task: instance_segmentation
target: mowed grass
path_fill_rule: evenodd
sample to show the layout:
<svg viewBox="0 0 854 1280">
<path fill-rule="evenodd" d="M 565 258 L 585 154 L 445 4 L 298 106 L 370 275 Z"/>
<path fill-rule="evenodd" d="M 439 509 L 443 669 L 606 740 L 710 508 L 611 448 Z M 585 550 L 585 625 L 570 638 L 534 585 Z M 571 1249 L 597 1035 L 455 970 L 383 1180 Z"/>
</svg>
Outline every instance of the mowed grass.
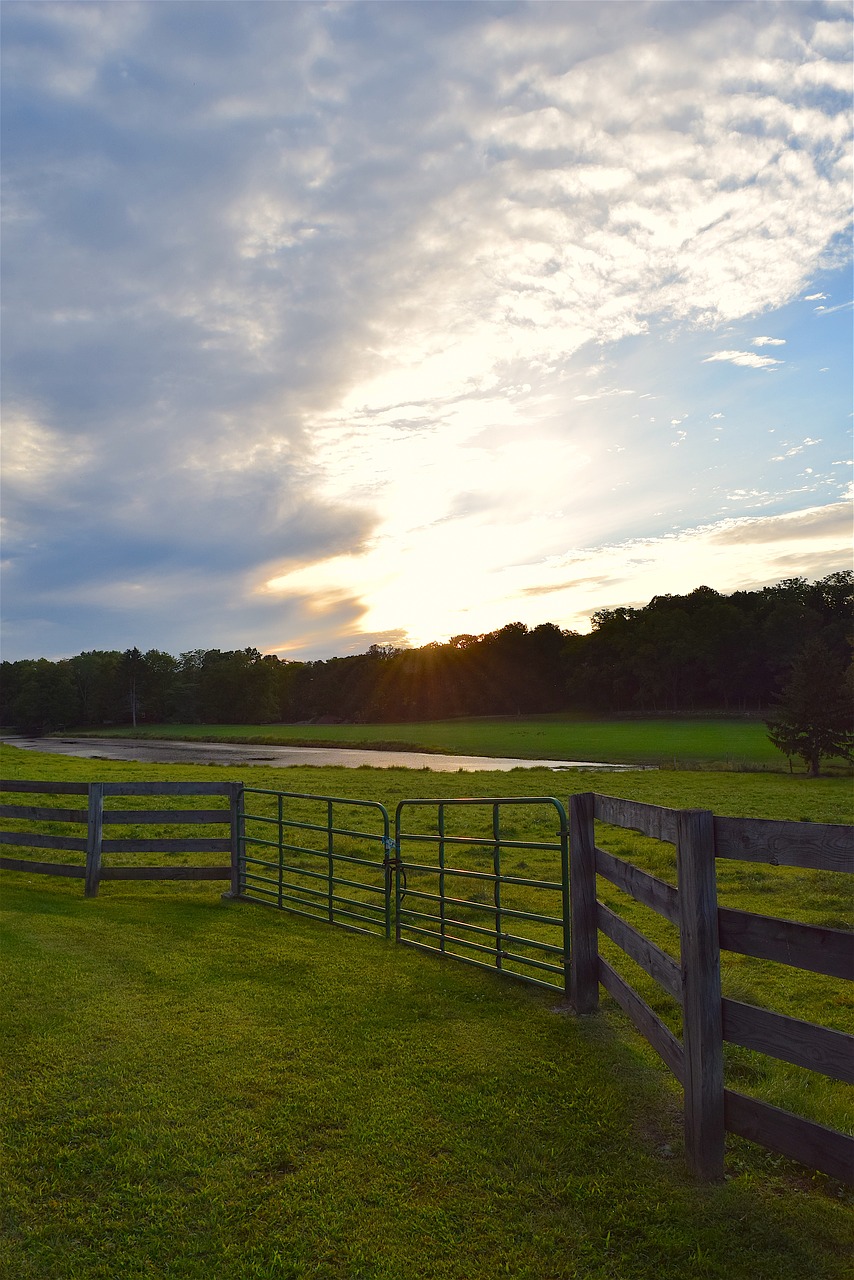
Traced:
<svg viewBox="0 0 854 1280">
<path fill-rule="evenodd" d="M 444 753 L 538 759 L 692 767 L 788 769 L 787 758 L 770 743 L 763 722 L 749 719 L 594 719 L 565 713 L 530 717 L 489 717 L 420 723 L 315 725 L 150 725 L 131 730 L 126 726 L 98 732 L 95 736 L 174 738 L 193 741 L 228 741 L 269 745 L 273 744 L 341 746 L 417 750 Z"/>
<path fill-rule="evenodd" d="M 686 1175 L 682 1158 L 679 1089 L 607 998 L 599 1016 L 579 1020 L 560 1010 L 560 997 L 388 943 L 244 904 L 221 902 L 219 885 L 106 882 L 94 902 L 83 899 L 81 882 L 3 872 L 6 1192 L 2 1211 L 6 1243 L 0 1273 L 12 1277 L 372 1277 L 528 1277 L 838 1277 L 849 1275 L 854 1233 L 850 1192 L 745 1142 L 729 1139 L 728 1181 L 720 1187 L 698 1188 Z M 533 772 L 436 775 L 425 771 L 137 766 L 67 759 L 5 749 L 3 776 L 36 779 L 241 778 L 250 786 L 378 799 L 391 808 L 405 795 L 539 795 L 593 789 L 679 807 L 710 807 L 721 813 L 834 821 L 851 819 L 847 781 L 758 774 L 645 773 L 574 775 Z M 840 925 L 848 912 L 842 878 L 727 864 L 723 901 Z M 776 989 L 776 1007 L 850 1030 L 844 991 L 815 989 L 810 975 L 770 965 L 777 975 L 739 975 L 742 985 Z M 668 847 L 603 828 L 602 841 L 668 876 Z M 818 1084 L 815 1119 L 844 1124 L 845 1104 Z M 757 1069 L 745 1092 L 781 1088 Z"/>
</svg>

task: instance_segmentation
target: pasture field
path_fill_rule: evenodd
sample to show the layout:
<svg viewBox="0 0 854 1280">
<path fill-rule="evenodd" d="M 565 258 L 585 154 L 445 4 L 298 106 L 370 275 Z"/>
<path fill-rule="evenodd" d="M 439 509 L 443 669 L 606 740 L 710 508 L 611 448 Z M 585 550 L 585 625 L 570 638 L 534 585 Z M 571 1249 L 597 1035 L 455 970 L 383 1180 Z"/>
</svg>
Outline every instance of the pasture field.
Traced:
<svg viewBox="0 0 854 1280">
<path fill-rule="evenodd" d="M 373 1280 L 488 1280 L 504 1274 L 524 1280 L 794 1279 L 847 1277 L 854 1240 L 853 1193 L 744 1141 L 728 1138 L 728 1181 L 719 1187 L 696 1187 L 683 1170 L 678 1086 L 606 996 L 599 1016 L 577 1020 L 560 1009 L 560 998 L 470 968 L 277 912 L 221 901 L 217 883 L 106 882 L 96 900 L 85 900 L 80 882 L 2 871 L 5 1082 L 2 1107 L 7 1166 L 0 1275 L 30 1280 L 129 1277 Z M 391 810 L 404 796 L 539 795 L 595 790 L 677 807 L 709 807 L 722 814 L 838 822 L 852 819 L 849 781 L 759 773 L 640 772 L 610 775 L 530 772 L 435 775 L 423 770 L 223 768 L 133 765 L 68 759 L 3 748 L 3 777 L 37 779 L 235 779 L 249 786 L 380 800 Z M 846 877 L 728 863 L 720 875 L 721 902 L 843 928 L 852 912 Z M 850 1032 L 852 1002 L 842 983 L 747 959 L 724 972 L 727 993 Z M 836 1127 L 854 1129 L 850 1106 L 837 1083 L 739 1050 L 727 1055 L 728 1083 Z M 601 830 L 600 842 L 669 880 L 673 850 L 628 832 Z M 642 927 L 667 946 L 666 923 L 643 913 Z M 663 1016 L 670 1012 L 631 974 Z"/>
<path fill-rule="evenodd" d="M 787 758 L 770 743 L 763 722 L 749 719 L 594 719 L 567 713 L 527 717 L 490 717 L 419 723 L 375 724 L 179 725 L 145 725 L 132 730 L 127 727 L 96 731 L 95 736 L 174 738 L 192 741 L 229 741 L 267 745 L 340 746 L 416 750 L 441 753 L 515 757 L 521 759 L 573 760 L 622 764 L 652 764 L 664 767 L 689 767 L 788 770 Z"/>
</svg>

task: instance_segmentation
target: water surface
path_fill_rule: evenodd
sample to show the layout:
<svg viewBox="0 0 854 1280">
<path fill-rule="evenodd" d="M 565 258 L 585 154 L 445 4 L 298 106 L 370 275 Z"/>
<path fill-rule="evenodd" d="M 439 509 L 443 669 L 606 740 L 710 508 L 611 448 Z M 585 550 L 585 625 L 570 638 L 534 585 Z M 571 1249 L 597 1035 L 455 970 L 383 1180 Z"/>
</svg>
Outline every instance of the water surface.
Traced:
<svg viewBox="0 0 854 1280">
<path fill-rule="evenodd" d="M 159 764 L 217 765 L 230 766 L 265 765 L 281 768 L 311 765 L 319 766 L 427 769 L 438 772 L 477 771 L 507 771 L 518 768 L 544 768 L 556 771 L 575 770 L 597 770 L 618 771 L 643 767 L 590 762 L 439 754 L 402 751 L 387 751 L 345 748 L 282 746 L 109 738 L 45 738 L 7 737 L 2 740 L 21 749 L 68 756 L 76 758 Z"/>
</svg>

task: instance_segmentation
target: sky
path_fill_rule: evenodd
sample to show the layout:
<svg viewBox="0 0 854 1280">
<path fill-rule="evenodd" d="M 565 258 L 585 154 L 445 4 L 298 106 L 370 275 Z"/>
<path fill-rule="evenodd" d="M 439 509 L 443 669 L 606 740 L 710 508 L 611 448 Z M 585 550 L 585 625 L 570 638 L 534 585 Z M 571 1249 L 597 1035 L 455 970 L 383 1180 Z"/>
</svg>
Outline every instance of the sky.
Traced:
<svg viewBox="0 0 854 1280">
<path fill-rule="evenodd" d="M 92 649 L 255 648 L 295 660 L 365 651 L 373 643 L 417 645 L 521 622 L 589 631 L 592 612 L 709 586 L 725 594 L 799 576 L 812 580 L 851 566 L 852 268 L 852 13 L 848 3 L 681 2 L 409 3 L 55 3 L 2 3 L 2 464 L 3 658 L 61 657 Z"/>
</svg>

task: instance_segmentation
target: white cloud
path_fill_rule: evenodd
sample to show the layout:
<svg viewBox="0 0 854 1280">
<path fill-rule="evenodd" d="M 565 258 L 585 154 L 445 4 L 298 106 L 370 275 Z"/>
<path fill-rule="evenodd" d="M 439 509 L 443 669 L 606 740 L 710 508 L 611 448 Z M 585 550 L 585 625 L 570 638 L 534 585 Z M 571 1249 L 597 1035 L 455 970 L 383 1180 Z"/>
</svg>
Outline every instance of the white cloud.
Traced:
<svg viewBox="0 0 854 1280">
<path fill-rule="evenodd" d="M 726 361 L 742 367 L 761 369 L 769 369 L 784 362 L 774 358 L 737 350 L 725 350 L 716 352 L 706 358 L 703 362 L 708 363 L 720 361 Z"/>
<path fill-rule="evenodd" d="M 573 399 L 577 402 L 586 402 L 614 396 L 630 396 L 636 394 L 630 389 L 623 389 L 610 387 L 604 388 L 592 394 L 578 394 Z"/>
<path fill-rule="evenodd" d="M 854 305 L 854 301 L 848 301 L 831 308 L 819 307 L 815 308 L 816 313 L 820 313 L 824 316 L 830 315 L 843 310 L 850 310 Z"/>
<path fill-rule="evenodd" d="M 821 440 L 808 437 L 798 445 L 788 448 L 785 453 L 773 457 L 771 460 L 776 462 L 783 461 L 787 458 L 795 456 L 803 452 L 806 448 L 820 444 Z"/>
<path fill-rule="evenodd" d="M 3 433 L 3 473 L 8 492 L 21 492 L 29 497 L 39 492 L 50 494 L 72 478 L 74 474 L 91 462 L 91 447 L 85 437 L 69 438 L 38 419 L 36 415 L 11 408 L 4 414 Z"/>
<path fill-rule="evenodd" d="M 786 345 L 786 340 L 782 339 L 765 336 L 761 336 L 753 339 L 753 345 L 758 347 L 769 346 L 779 346 Z"/>
<path fill-rule="evenodd" d="M 775 543 L 791 544 L 795 541 L 808 540 L 824 541 L 844 547 L 850 535 L 850 503 L 840 502 L 817 508 L 809 508 L 780 515 L 725 521 L 717 527 L 706 531 L 712 543 L 723 545 L 739 545 Z"/>
</svg>

